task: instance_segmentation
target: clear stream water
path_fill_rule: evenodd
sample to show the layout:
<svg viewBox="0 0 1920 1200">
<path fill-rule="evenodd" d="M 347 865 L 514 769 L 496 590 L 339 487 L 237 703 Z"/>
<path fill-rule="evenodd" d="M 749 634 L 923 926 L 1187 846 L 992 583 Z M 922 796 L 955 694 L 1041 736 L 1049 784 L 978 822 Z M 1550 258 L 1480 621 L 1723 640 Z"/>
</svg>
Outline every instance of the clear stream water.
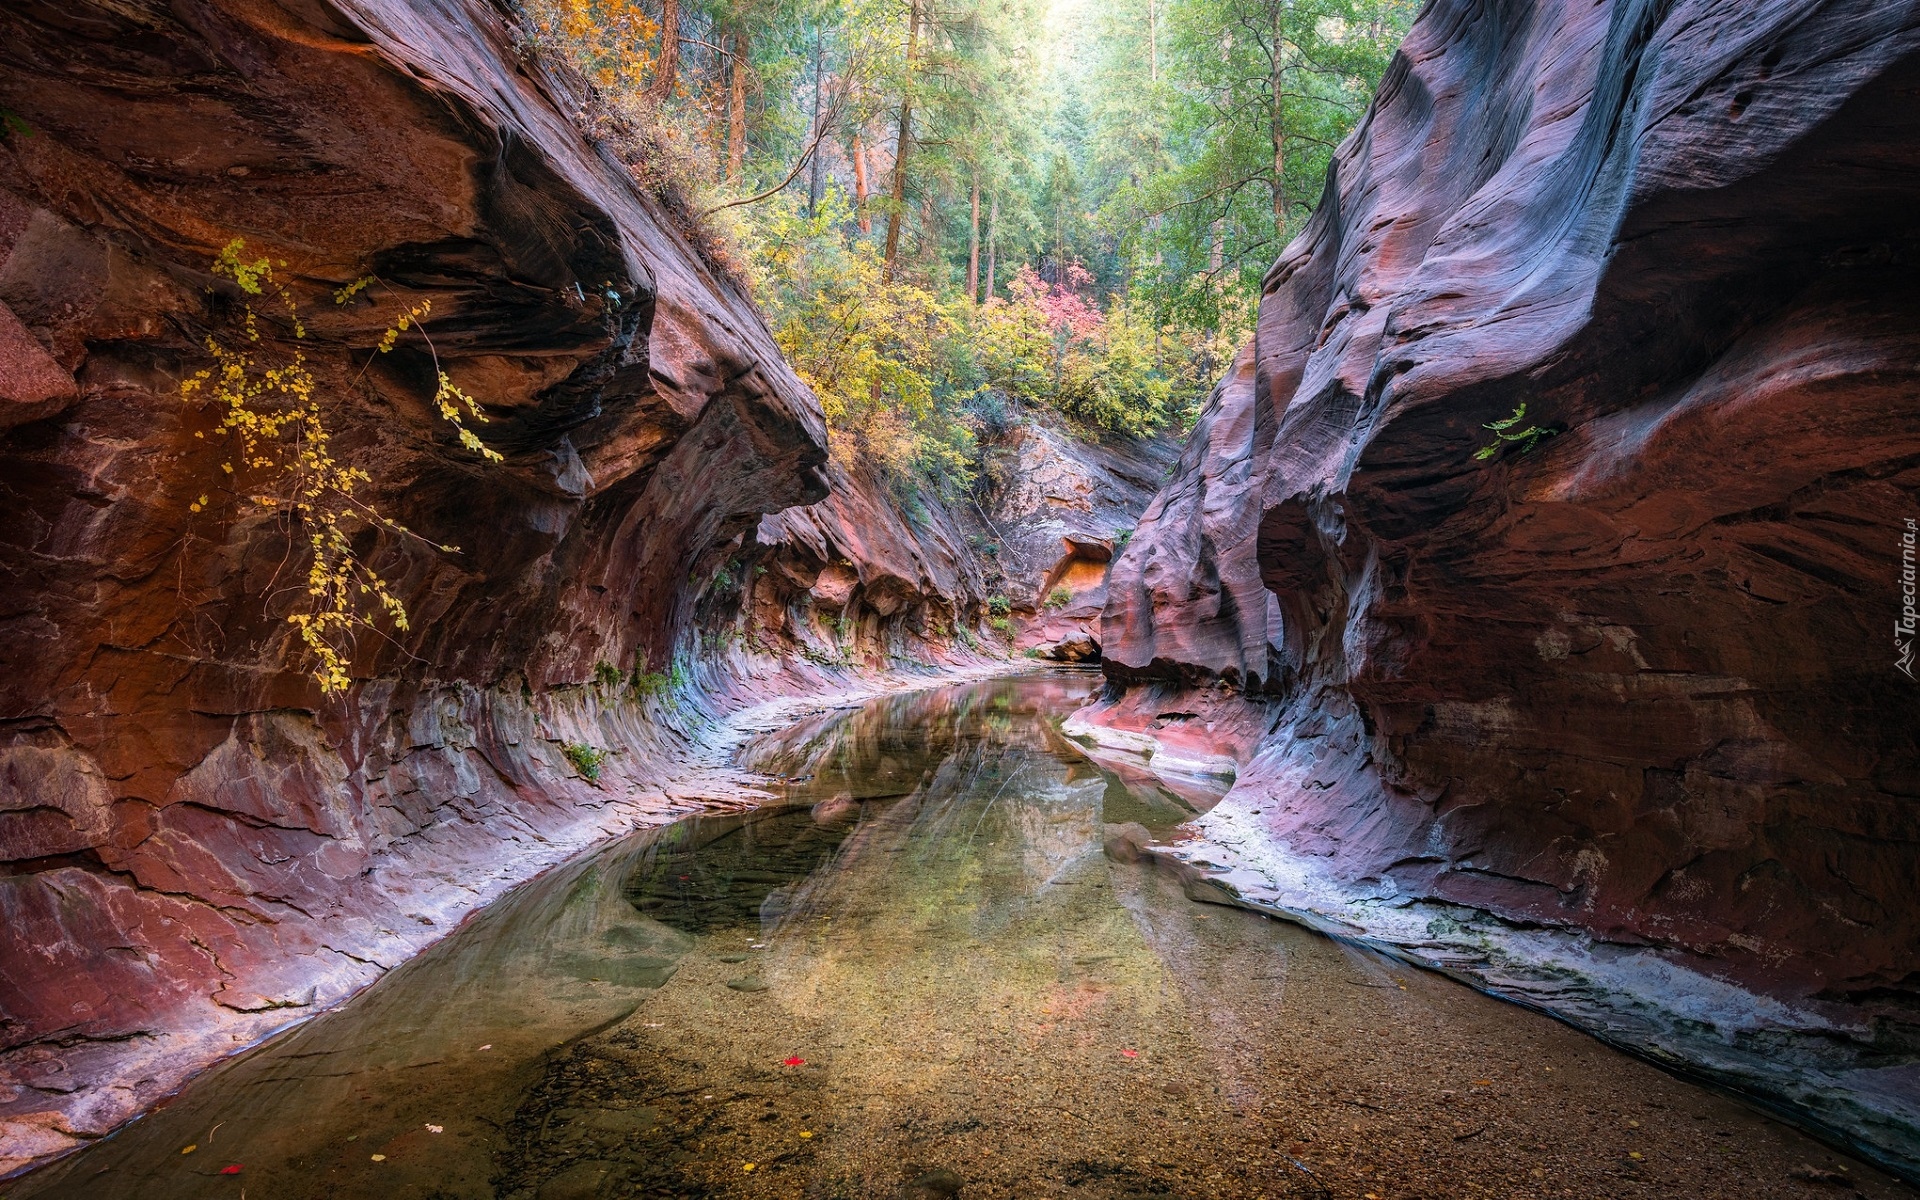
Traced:
<svg viewBox="0 0 1920 1200">
<path fill-rule="evenodd" d="M 209 1072 L 166 1107 L 57 1166 L 0 1189 L 7 1197 L 279 1198 L 932 1197 L 1805 1196 L 1802 1165 L 1835 1173 L 1872 1196 L 1905 1194 L 1885 1179 L 1732 1102 L 1678 1082 L 1539 1017 L 1257 915 L 1190 903 L 1166 874 L 1103 856 L 1103 827 L 1132 820 L 1164 833 L 1194 814 L 1186 800 L 1093 767 L 1054 728 L 1099 682 L 1090 672 L 1059 671 L 898 696 L 814 718 L 749 746 L 744 765 L 787 779 L 784 802 L 742 815 L 700 818 L 628 837 L 523 886 L 341 1008 Z"/>
</svg>

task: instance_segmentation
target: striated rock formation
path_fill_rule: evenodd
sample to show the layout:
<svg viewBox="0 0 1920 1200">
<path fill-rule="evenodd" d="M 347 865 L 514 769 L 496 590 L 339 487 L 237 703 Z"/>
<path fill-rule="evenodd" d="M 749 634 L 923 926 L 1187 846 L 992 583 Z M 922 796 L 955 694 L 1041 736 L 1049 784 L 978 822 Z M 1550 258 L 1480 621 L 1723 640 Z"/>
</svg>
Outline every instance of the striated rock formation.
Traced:
<svg viewBox="0 0 1920 1200">
<path fill-rule="evenodd" d="M 656 782 L 690 761 L 703 693 L 731 705 L 832 678 L 850 666 L 924 663 L 947 653 L 956 624 L 982 620 L 977 575 L 944 514 L 939 538 L 909 530 L 884 493 L 829 469 L 820 412 L 737 287 L 687 240 L 685 214 L 634 181 L 646 151 L 518 45 L 503 10 L 465 1 L 101 3 L 0 8 L 0 662 L 0 1173 L 113 1128 L 205 1062 L 367 982 L 476 904 L 596 836 L 700 806 L 699 783 L 663 795 Z M 208 408 L 180 400 L 180 379 L 208 365 L 207 335 L 240 345 L 240 292 L 208 267 L 233 238 L 272 258 L 306 321 L 305 349 L 342 457 L 368 470 L 367 499 L 448 552 L 372 527 L 353 536 L 412 616 L 411 628 L 361 638 L 344 697 L 320 695 L 287 622 L 305 569 L 296 530 L 228 485 Z M 498 467 L 462 448 L 430 404 L 437 369 L 485 404 Z M 802 626 L 834 635 L 798 680 L 699 629 L 787 637 Z M 286 362 L 298 341 L 276 303 L 260 302 L 261 362 Z M 430 300 L 431 314 L 388 355 L 374 346 L 399 311 Z M 341 305 L 333 293 L 369 275 L 375 282 Z"/>
<path fill-rule="evenodd" d="M 1434 0 L 1421 16 L 1361 127 L 1338 151 L 1318 213 L 1268 274 L 1255 345 L 1215 396 L 1171 482 L 1116 565 L 1102 638 L 1114 683 L 1153 687 L 1158 709 L 1179 709 L 1178 691 L 1219 683 L 1243 690 L 1272 732 L 1239 750 L 1240 781 L 1184 854 L 1209 863 L 1243 894 L 1468 973 L 1635 1046 L 1776 1097 L 1913 1175 L 1920 1165 L 1920 729 L 1909 617 L 1915 521 L 1920 519 L 1920 105 L 1920 5 L 1869 0 L 1618 0 L 1573 6 L 1518 0 Z M 1142 731 L 1142 702 L 1112 695 L 1085 719 Z M 1542 432 L 1508 442 L 1486 427 L 1525 409 L 1508 433 Z"/>
<path fill-rule="evenodd" d="M 959 521 L 935 500 L 911 516 L 903 512 L 884 483 L 856 476 L 837 459 L 829 464 L 830 495 L 819 503 L 767 515 L 739 550 L 739 600 L 718 594 L 701 614 L 703 636 L 733 643 L 748 651 L 737 669 L 792 675 L 796 661 L 884 669 L 897 666 L 922 667 L 952 644 L 961 631 L 978 629 L 984 607 L 984 582 Z"/>
<path fill-rule="evenodd" d="M 1177 448 L 1167 438 L 1135 439 L 1110 434 L 1097 442 L 1070 435 L 1036 417 L 1014 424 L 995 439 L 991 454 L 986 506 L 975 509 L 977 540 L 992 547 L 988 581 L 1008 603 L 1007 625 L 1015 648 L 1059 661 L 1080 662 L 1100 657 L 1098 626 L 1107 601 L 1107 579 L 1117 545 L 1124 545 L 1156 489 L 1168 475 Z"/>
<path fill-rule="evenodd" d="M 1278 673 L 1279 609 L 1263 585 L 1254 540 L 1265 455 L 1271 444 L 1271 423 L 1257 423 L 1253 361 L 1250 349 L 1237 356 L 1197 420 L 1169 484 L 1152 499 L 1141 519 L 1139 549 L 1121 556 L 1111 570 L 1103 626 L 1108 674 L 1118 680 L 1170 679 L 1190 683 L 1218 680 L 1256 694 Z"/>
</svg>

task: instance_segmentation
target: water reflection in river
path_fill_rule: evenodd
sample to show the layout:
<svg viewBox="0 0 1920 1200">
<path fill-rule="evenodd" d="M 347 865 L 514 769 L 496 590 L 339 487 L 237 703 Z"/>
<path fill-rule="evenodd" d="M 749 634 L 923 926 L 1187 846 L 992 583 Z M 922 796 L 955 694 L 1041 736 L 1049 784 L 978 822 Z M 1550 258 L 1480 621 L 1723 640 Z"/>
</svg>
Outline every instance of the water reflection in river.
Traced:
<svg viewBox="0 0 1920 1200">
<path fill-rule="evenodd" d="M 749 748 L 746 765 L 788 779 L 784 805 L 639 834 L 521 889 L 344 1008 L 206 1076 L 170 1107 L 9 1193 L 14 1196 L 459 1198 L 1038 1196 L 1135 1197 L 1793 1194 L 1779 1155 L 1820 1156 L 1819 1149 L 1538 1018 L 1253 915 L 1190 905 L 1164 875 L 1102 857 L 1103 824 L 1126 819 L 1166 830 L 1193 812 L 1171 793 L 1107 776 L 1062 743 L 1053 725 L 1098 683 L 1090 673 L 1054 672 L 901 696 L 811 719 Z M 1740 1152 L 1740 1165 L 1655 1149 L 1690 1144 L 1624 1116 L 1627 1109 Z"/>
</svg>

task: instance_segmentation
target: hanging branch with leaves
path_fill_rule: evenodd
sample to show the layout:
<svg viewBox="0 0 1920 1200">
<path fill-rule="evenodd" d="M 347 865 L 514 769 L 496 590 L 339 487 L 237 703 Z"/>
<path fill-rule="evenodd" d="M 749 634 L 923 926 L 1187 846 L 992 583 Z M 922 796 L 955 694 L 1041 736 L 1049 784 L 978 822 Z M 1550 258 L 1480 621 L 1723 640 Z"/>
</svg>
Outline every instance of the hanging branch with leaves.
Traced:
<svg viewBox="0 0 1920 1200">
<path fill-rule="evenodd" d="M 322 400 L 322 389 L 301 346 L 277 366 L 264 362 L 260 320 L 251 304 L 243 304 L 240 345 L 228 346 L 210 333 L 204 342 L 214 364 L 181 382 L 182 399 L 206 404 L 219 414 L 214 436 L 231 439 L 233 453 L 220 467 L 237 497 L 283 516 L 312 554 L 306 577 L 306 603 L 288 616 L 315 662 L 311 674 L 326 695 L 347 689 L 353 638 L 358 629 L 376 629 L 372 615 L 383 611 L 398 631 L 409 629 L 407 610 L 388 584 L 355 550 L 351 534 L 367 527 L 380 528 L 454 554 L 459 548 L 428 541 L 378 510 L 358 494 L 359 487 L 372 481 L 366 470 L 336 457 L 333 434 Z M 235 238 L 214 259 L 213 274 L 230 280 L 247 296 L 275 295 L 297 343 L 308 336 L 295 300 L 276 280 L 269 258 L 246 259 L 244 240 Z M 433 401 L 441 417 L 454 426 L 462 445 L 492 463 L 503 457 L 483 444 L 465 423 L 488 420 L 475 400 L 454 385 L 434 355 L 437 386 Z M 390 353 L 409 329 L 426 336 L 421 322 L 431 309 L 429 300 L 409 306 L 380 337 L 375 354 Z M 376 280 L 367 276 L 334 293 L 335 304 L 346 304 Z M 196 514 L 210 506 L 210 496 L 202 493 L 188 508 Z"/>
</svg>

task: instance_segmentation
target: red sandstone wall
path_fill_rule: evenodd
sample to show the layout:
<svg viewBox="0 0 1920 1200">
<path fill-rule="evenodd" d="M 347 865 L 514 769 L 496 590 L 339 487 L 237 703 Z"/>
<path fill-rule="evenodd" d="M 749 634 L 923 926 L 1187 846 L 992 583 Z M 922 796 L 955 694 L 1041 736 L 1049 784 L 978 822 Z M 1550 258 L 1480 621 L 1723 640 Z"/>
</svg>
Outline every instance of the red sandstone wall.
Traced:
<svg viewBox="0 0 1920 1200">
<path fill-rule="evenodd" d="M 1833 1014 L 1865 1056 L 1891 1068 L 1920 1041 L 1920 689 L 1896 664 L 1903 531 L 1920 508 L 1920 6 L 1880 2 L 1434 0 L 1419 19 L 1362 126 L 1338 151 L 1317 216 L 1270 270 L 1251 357 L 1219 388 L 1180 465 L 1114 570 L 1104 624 L 1109 674 L 1119 681 L 1224 682 L 1266 693 L 1271 733 L 1243 754 L 1236 802 L 1269 844 L 1362 895 L 1454 903 L 1624 946 L 1652 946 L 1721 979 Z M 1476 462 L 1492 423 L 1518 407 L 1556 433 L 1533 450 Z M 1154 714 L 1123 700 L 1107 718 L 1131 729 Z"/>
<path fill-rule="evenodd" d="M 584 93 L 519 50 L 501 11 L 478 2 L 297 4 L 223 0 L 210 4 L 17 4 L 0 9 L 0 106 L 31 129 L 0 138 L 0 836 L 0 1171 L 106 1131 L 164 1093 L 194 1067 L 370 980 L 481 900 L 588 838 L 694 804 L 656 790 L 685 757 L 699 695 L 650 696 L 594 682 L 597 668 L 697 674 L 709 695 L 738 702 L 949 652 L 954 625 L 980 622 L 978 574 L 945 513 L 912 531 L 881 488 L 828 467 L 823 419 L 742 294 L 695 251 L 618 155 L 581 135 Z M 179 400 L 178 380 L 205 365 L 205 332 L 231 337 L 237 294 L 208 274 L 210 260 L 233 237 L 278 260 L 308 320 L 307 354 L 328 395 L 339 448 L 374 477 L 368 498 L 454 555 L 368 532 L 362 547 L 413 615 L 412 632 L 363 639 L 347 696 L 322 698 L 289 642 L 286 531 L 225 493 L 207 413 Z M 482 434 L 508 461 L 490 468 L 459 447 L 429 408 L 433 362 L 411 337 L 389 356 L 371 350 L 396 310 L 424 299 L 440 365 L 489 408 Z M 614 750 L 598 787 L 579 777 L 560 750 L 570 740 Z M 374 299 L 336 307 L 331 291 L 371 272 Z M 832 597 L 812 594 L 828 565 L 848 576 Z M 818 661 L 772 662 L 812 637 Z M 271 354 L 292 341 L 269 324 Z"/>
</svg>

